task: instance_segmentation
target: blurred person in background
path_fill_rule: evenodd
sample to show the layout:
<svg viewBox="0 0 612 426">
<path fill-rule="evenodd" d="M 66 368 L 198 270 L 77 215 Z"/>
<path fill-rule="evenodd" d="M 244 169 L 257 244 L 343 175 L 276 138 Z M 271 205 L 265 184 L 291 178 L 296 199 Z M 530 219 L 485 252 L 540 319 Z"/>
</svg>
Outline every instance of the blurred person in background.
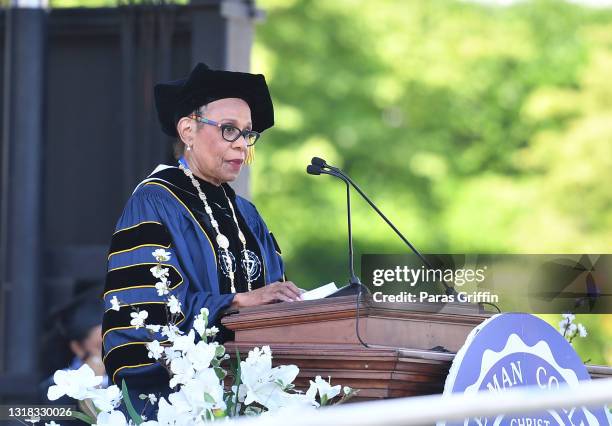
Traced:
<svg viewBox="0 0 612 426">
<path fill-rule="evenodd" d="M 86 364 L 92 369 L 97 376 L 103 376 L 102 387 L 108 387 L 108 378 L 106 374 L 102 358 L 102 327 L 103 303 L 100 297 L 101 291 L 101 285 L 87 281 L 80 281 L 75 284 L 72 297 L 69 301 L 53 310 L 50 316 L 50 322 L 54 323 L 54 328 L 45 337 L 45 362 L 48 366 L 50 372 L 58 369 L 75 370 Z M 40 386 L 42 402 L 49 403 L 47 396 L 47 389 L 54 384 L 53 376 L 46 379 Z M 70 398 L 64 397 L 52 403 L 57 404 L 73 405 L 74 401 Z"/>
</svg>

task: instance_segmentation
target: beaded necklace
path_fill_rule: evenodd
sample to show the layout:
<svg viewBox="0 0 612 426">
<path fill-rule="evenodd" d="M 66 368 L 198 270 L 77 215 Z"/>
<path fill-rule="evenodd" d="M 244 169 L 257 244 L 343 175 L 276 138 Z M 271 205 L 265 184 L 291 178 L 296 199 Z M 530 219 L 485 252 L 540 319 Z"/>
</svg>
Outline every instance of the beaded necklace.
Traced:
<svg viewBox="0 0 612 426">
<path fill-rule="evenodd" d="M 192 171 L 185 167 L 182 163 L 178 166 L 190 180 L 192 184 L 197 190 L 199 198 L 203 202 L 205 210 L 216 233 L 216 242 L 219 247 L 225 254 L 228 264 L 227 270 L 229 275 L 231 286 L 231 292 L 236 294 L 234 272 L 232 269 L 228 238 L 220 232 L 218 223 L 214 218 L 211 207 L 209 206 L 206 195 L 202 190 L 200 184 L 194 176 Z M 234 208 L 223 187 L 221 187 L 231 209 L 233 219 L 238 231 L 238 235 L 243 247 L 243 253 L 245 265 L 248 265 L 248 254 L 246 244 L 246 239 L 240 228 Z M 246 273 L 248 291 L 252 291 L 252 284 L 250 276 Z"/>
</svg>

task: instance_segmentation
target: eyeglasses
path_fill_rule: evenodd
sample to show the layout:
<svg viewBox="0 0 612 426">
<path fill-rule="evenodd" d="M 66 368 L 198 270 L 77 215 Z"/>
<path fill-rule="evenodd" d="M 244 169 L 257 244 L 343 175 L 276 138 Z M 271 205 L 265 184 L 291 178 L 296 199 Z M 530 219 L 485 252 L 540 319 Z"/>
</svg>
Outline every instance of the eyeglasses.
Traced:
<svg viewBox="0 0 612 426">
<path fill-rule="evenodd" d="M 213 125 L 221 129 L 221 132 L 223 139 L 229 142 L 233 142 L 239 139 L 241 136 L 244 137 L 247 143 L 247 146 L 253 146 L 260 137 L 260 133 L 252 130 L 241 130 L 235 126 L 230 124 L 225 124 L 216 122 L 208 119 L 196 114 L 192 114 L 188 117 L 205 124 Z"/>
</svg>

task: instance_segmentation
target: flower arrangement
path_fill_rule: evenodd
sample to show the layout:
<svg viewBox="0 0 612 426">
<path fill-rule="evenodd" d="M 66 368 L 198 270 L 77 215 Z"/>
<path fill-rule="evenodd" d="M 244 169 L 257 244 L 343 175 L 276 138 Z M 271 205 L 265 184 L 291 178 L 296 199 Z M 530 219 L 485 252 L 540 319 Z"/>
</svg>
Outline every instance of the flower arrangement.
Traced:
<svg viewBox="0 0 612 426">
<path fill-rule="evenodd" d="M 48 388 L 48 398 L 53 401 L 65 395 L 74 399 L 86 402 L 87 412 L 74 412 L 75 417 L 89 424 L 102 425 L 140 425 L 144 426 L 161 425 L 198 425 L 220 419 L 242 415 L 256 415 L 293 407 L 318 407 L 347 401 L 358 392 L 347 386 L 331 385 L 331 378 L 324 380 L 318 375 L 304 394 L 296 390 L 293 383 L 299 372 L 298 366 L 292 365 L 272 366 L 272 353 L 268 346 L 251 350 L 244 361 L 240 361 L 239 353 L 234 367 L 227 371 L 222 364 L 230 359 L 223 345 L 210 340 L 220 331 L 215 327 L 208 327 L 208 309 L 202 308 L 194 320 L 192 329 L 187 333 L 182 332 L 176 325 L 181 315 L 181 303 L 170 291 L 169 270 L 162 264 L 170 259 L 171 253 L 159 248 L 152 253 L 157 263 L 150 271 L 158 281 L 155 286 L 158 295 L 166 299 L 167 325 L 147 324 L 148 312 L 129 305 L 122 305 L 115 295 L 111 300 L 111 309 L 118 310 L 129 307 L 132 311 L 130 324 L 136 328 L 144 327 L 151 333 L 152 339 L 147 345 L 148 356 L 164 367 L 169 373 L 169 387 L 172 392 L 166 397 L 152 394 L 138 396 L 146 404 L 139 414 L 130 400 L 124 380 L 121 390 L 116 384 L 105 389 L 99 388 L 103 377 L 96 376 L 91 368 L 85 364 L 77 370 L 68 371 L 60 370 L 54 374 L 54 384 Z M 157 406 L 157 420 L 152 420 L 144 418 L 144 410 L 149 404 Z M 155 339 L 156 334 L 165 337 L 162 341 Z M 124 410 L 119 409 L 123 403 Z"/>
<path fill-rule="evenodd" d="M 575 315 L 570 313 L 562 314 L 562 319 L 559 323 L 559 332 L 564 336 L 567 341 L 571 344 L 573 340 L 577 337 L 585 338 L 588 334 L 587 331 L 583 324 L 579 323 L 578 324 L 574 323 Z"/>
</svg>

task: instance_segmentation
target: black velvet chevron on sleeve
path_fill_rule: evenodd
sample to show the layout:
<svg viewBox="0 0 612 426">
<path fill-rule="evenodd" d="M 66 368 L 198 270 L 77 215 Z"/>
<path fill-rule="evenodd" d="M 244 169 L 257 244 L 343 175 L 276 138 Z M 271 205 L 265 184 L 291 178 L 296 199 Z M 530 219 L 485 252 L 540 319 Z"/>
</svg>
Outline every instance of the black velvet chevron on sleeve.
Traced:
<svg viewBox="0 0 612 426">
<path fill-rule="evenodd" d="M 151 270 L 157 263 L 143 263 L 115 269 L 108 272 L 106 278 L 105 293 L 141 286 L 154 286 L 156 282 L 156 278 L 152 275 Z M 162 264 L 161 267 L 169 269 L 169 273 L 170 289 L 174 289 L 181 284 L 183 280 L 181 275 L 173 265 Z"/>
<path fill-rule="evenodd" d="M 171 237 L 165 226 L 160 223 L 150 221 L 140 223 L 134 226 L 120 230 L 113 235 L 109 252 L 109 257 L 119 253 L 133 250 L 145 246 L 153 246 L 169 248 L 171 243 Z"/>
<path fill-rule="evenodd" d="M 112 382 L 120 386 L 122 384 L 116 382 L 116 373 L 120 370 L 126 368 L 132 368 L 145 366 L 153 364 L 158 361 L 148 357 L 148 350 L 146 346 L 146 342 L 135 342 L 117 347 L 108 353 L 104 361 L 106 371 Z"/>
</svg>

